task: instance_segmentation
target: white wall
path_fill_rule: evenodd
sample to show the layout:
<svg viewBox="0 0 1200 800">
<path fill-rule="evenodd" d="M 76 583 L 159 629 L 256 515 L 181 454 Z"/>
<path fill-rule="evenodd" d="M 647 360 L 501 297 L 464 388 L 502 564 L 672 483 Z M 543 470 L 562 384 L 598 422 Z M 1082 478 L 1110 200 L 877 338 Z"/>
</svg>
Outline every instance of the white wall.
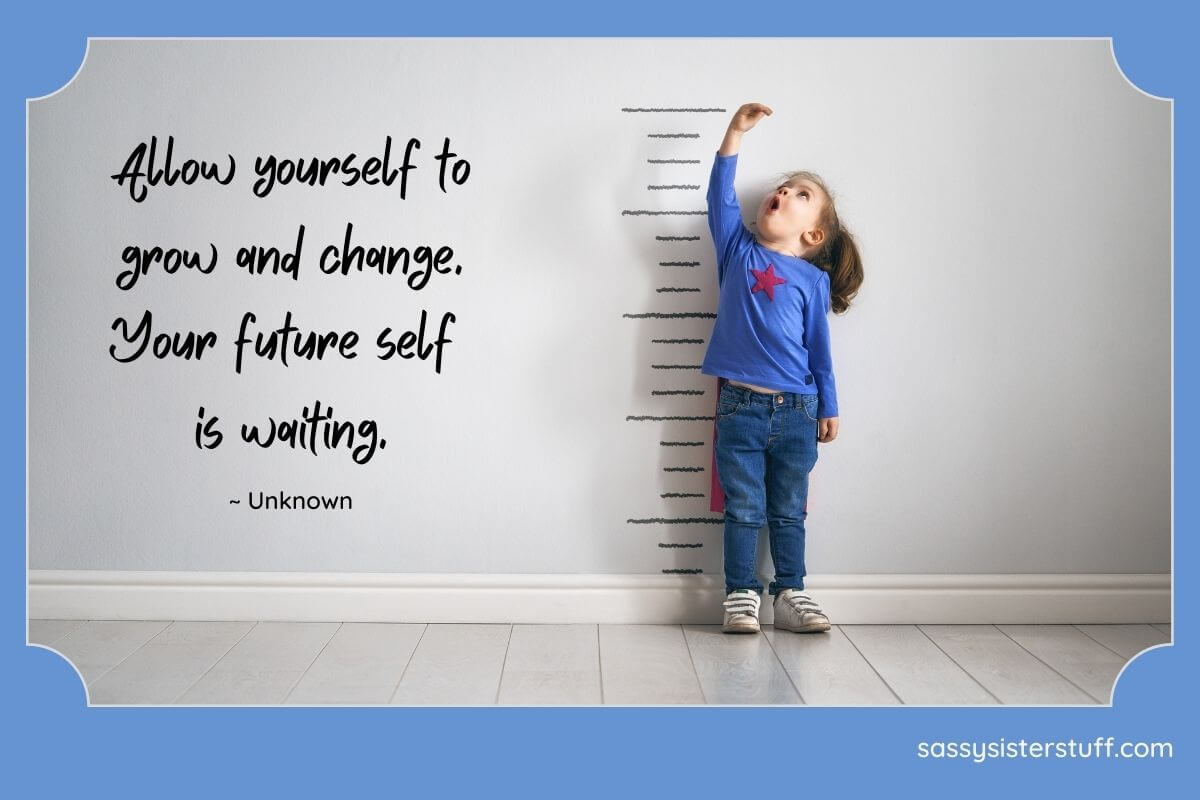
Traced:
<svg viewBox="0 0 1200 800">
<path fill-rule="evenodd" d="M 501 39 L 91 41 L 83 68 L 66 88 L 29 106 L 29 544 L 32 569 L 573 573 L 654 573 L 679 567 L 721 571 L 720 524 L 628 524 L 627 519 L 707 517 L 711 421 L 627 421 L 627 416 L 712 416 L 715 380 L 694 370 L 653 370 L 652 363 L 701 363 L 704 345 L 651 344 L 651 338 L 708 337 L 712 320 L 632 320 L 623 313 L 716 309 L 713 250 L 703 215 L 622 216 L 623 209 L 701 210 L 711 162 L 731 113 L 751 99 L 776 111 L 744 139 L 737 184 L 746 209 L 782 170 L 813 168 L 828 179 L 865 251 L 867 281 L 849 315 L 831 318 L 841 414 L 839 439 L 821 448 L 810 491 L 808 565 L 811 573 L 1149 573 L 1170 571 L 1170 105 L 1137 91 L 1118 73 L 1108 40 Z M 376 155 L 391 134 L 395 164 L 410 136 L 422 141 L 407 199 L 384 187 L 286 187 L 261 200 L 249 192 L 254 155 Z M 376 419 L 389 445 L 364 466 L 345 453 L 253 449 L 239 442 L 237 422 L 295 415 L 318 398 L 344 420 Z M 349 220 L 359 243 L 450 244 L 464 270 L 414 293 L 395 277 L 327 278 L 314 270 L 319 247 L 338 242 Z M 288 308 L 302 327 L 360 331 L 359 359 L 281 365 L 255 360 L 235 376 L 231 343 L 243 311 L 255 311 L 261 329 L 279 323 Z M 139 205 L 110 180 L 136 143 L 175 135 L 176 159 L 237 157 L 238 176 L 230 187 L 157 188 Z M 116 316 L 139 317 L 146 307 L 168 329 L 213 328 L 221 341 L 204 360 L 118 363 L 108 356 Z M 213 241 L 223 258 L 213 275 L 149 273 L 128 293 L 115 288 L 122 247 L 135 243 L 202 248 Z M 421 312 L 455 314 L 440 376 L 429 361 L 376 361 L 374 332 L 415 326 Z M 307 263 L 299 281 L 239 274 L 231 255 L 247 241 L 291 247 L 303 222 Z M 353 512 L 250 512 L 245 495 L 256 490 L 353 495 Z M 468 183 L 443 195 L 430 180 L 443 136 L 473 165 Z M 200 452 L 192 441 L 198 406 L 220 411 L 226 438 L 220 449 Z M 722 113 L 626 113 L 622 107 L 719 107 Z M 651 397 L 664 387 L 704 389 L 701 397 Z M 701 294 L 661 295 L 662 285 L 697 285 Z M 695 191 L 647 191 L 658 182 L 700 185 Z M 698 269 L 658 267 L 661 260 L 700 260 Z M 689 165 L 648 165 L 646 158 L 700 159 Z M 695 242 L 656 242 L 655 235 L 700 235 Z M 695 132 L 699 138 L 651 139 L 654 132 Z M 679 463 L 706 467 L 703 473 L 663 473 Z M 701 499 L 660 499 L 668 491 L 705 493 Z M 659 441 L 683 439 L 705 446 L 667 449 Z M 659 543 L 703 542 L 703 548 L 665 549 Z"/>
</svg>

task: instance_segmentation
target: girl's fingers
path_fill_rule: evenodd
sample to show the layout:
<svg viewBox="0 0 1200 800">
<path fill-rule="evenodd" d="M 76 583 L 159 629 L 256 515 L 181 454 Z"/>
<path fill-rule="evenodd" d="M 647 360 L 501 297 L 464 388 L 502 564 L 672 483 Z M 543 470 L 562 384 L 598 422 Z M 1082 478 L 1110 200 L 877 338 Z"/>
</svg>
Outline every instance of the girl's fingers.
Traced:
<svg viewBox="0 0 1200 800">
<path fill-rule="evenodd" d="M 749 103 L 743 106 L 742 111 L 752 115 L 755 115 L 764 113 L 769 115 L 773 113 L 771 108 L 761 103 Z"/>
</svg>

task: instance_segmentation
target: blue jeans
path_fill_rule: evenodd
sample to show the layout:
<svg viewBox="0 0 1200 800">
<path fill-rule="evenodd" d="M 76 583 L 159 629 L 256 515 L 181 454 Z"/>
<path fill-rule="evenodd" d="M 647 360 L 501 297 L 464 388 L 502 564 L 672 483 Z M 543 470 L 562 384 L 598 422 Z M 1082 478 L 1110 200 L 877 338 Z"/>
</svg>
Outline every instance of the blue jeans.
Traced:
<svg viewBox="0 0 1200 800">
<path fill-rule="evenodd" d="M 805 522 L 810 471 L 817 461 L 817 394 L 784 393 L 765 394 L 725 382 L 722 386 L 717 410 L 715 451 L 719 481 L 725 497 L 724 522 L 724 573 L 727 594 L 734 589 L 750 589 L 761 595 L 763 587 L 756 574 L 758 534 L 764 523 L 769 524 L 769 539 L 776 578 L 768 586 L 771 596 L 786 588 L 804 589 Z"/>
</svg>

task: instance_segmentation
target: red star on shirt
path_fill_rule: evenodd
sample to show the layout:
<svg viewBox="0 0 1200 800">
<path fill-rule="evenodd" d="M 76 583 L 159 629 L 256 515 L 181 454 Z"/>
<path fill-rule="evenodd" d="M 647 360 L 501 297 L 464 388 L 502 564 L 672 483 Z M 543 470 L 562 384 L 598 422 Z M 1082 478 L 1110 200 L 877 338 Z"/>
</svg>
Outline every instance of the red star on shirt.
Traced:
<svg viewBox="0 0 1200 800">
<path fill-rule="evenodd" d="M 757 282 L 751 289 L 752 294 L 764 289 L 770 299 L 773 303 L 774 295 L 774 286 L 781 284 L 785 284 L 786 280 L 775 275 L 773 264 L 769 264 L 766 272 L 751 268 L 750 271 L 755 275 Z"/>
</svg>

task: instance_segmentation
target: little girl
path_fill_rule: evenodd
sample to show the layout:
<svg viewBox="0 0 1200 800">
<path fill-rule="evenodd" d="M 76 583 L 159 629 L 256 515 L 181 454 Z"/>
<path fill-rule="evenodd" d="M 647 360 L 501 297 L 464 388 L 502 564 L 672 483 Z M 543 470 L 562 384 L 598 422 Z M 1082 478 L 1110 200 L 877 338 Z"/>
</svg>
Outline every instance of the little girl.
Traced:
<svg viewBox="0 0 1200 800">
<path fill-rule="evenodd" d="M 766 521 L 776 579 L 770 583 L 775 628 L 798 632 L 829 631 L 831 622 L 804 590 L 804 555 L 808 476 L 817 461 L 817 443 L 834 441 L 839 426 L 827 312 L 844 313 L 863 280 L 862 262 L 855 241 L 839 220 L 831 193 L 819 177 L 809 172 L 792 173 L 759 203 L 754 235 L 744 225 L 733 182 L 741 136 L 772 110 L 763 104 L 747 103 L 735 113 L 715 159 L 708 189 L 708 221 L 715 245 L 720 292 L 717 316 L 701 371 L 718 377 L 718 399 L 715 420 L 713 510 L 719 510 L 723 493 L 725 598 L 723 632 L 758 633 L 761 584 L 756 575 L 758 531 Z"/>
</svg>

